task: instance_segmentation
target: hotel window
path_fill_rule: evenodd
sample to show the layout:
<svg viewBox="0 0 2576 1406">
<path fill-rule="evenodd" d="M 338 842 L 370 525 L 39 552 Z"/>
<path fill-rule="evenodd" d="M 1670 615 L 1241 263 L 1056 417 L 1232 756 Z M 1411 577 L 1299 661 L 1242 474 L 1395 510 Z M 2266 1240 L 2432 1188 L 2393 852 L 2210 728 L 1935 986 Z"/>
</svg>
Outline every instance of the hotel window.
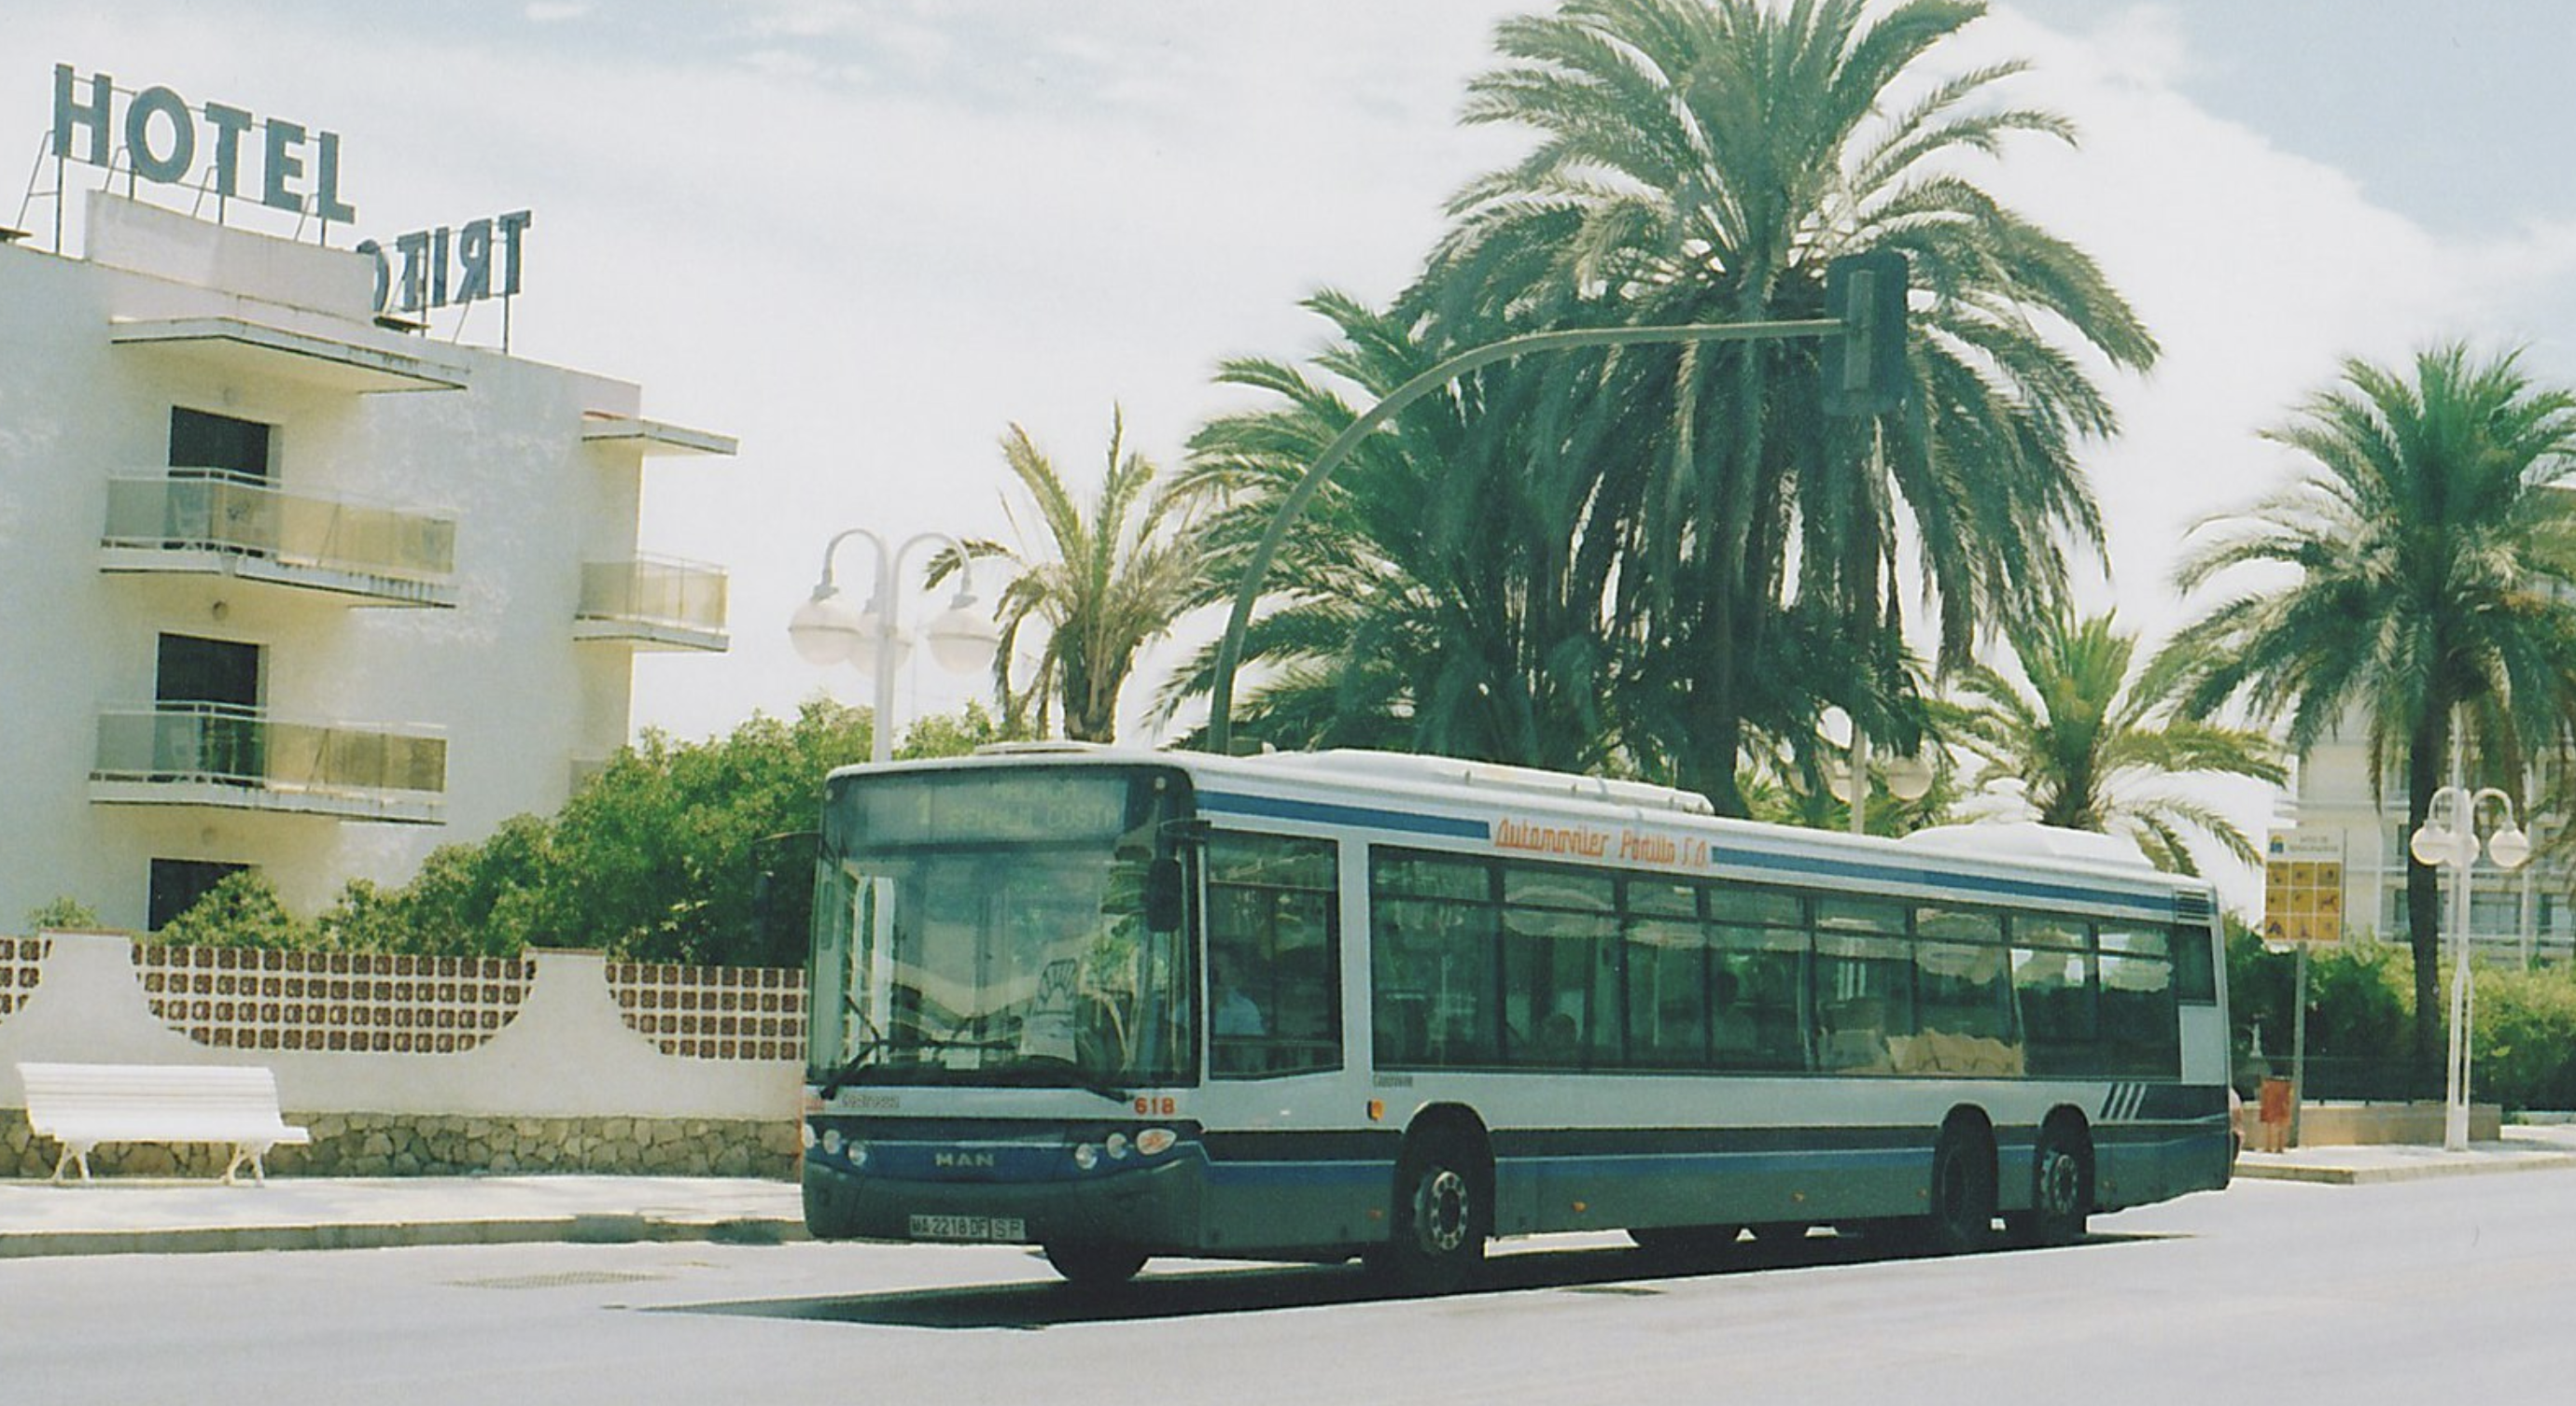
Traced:
<svg viewBox="0 0 2576 1406">
<path fill-rule="evenodd" d="M 156 932 L 194 905 L 227 876 L 247 869 L 247 865 L 221 862 L 154 858 L 150 863 L 147 929 Z"/>
</svg>

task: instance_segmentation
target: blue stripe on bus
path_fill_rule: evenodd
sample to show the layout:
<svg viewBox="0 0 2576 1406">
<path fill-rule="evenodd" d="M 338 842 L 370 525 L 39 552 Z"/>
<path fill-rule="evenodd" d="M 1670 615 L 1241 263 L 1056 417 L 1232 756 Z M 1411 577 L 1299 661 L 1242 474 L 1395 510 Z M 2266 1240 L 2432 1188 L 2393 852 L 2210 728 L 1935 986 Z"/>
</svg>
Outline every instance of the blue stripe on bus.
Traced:
<svg viewBox="0 0 2576 1406">
<path fill-rule="evenodd" d="M 1928 1148 L 1761 1151 L 1757 1152 L 1556 1156 L 1497 1159 L 1497 1172 L 1511 1174 L 1576 1174 L 1628 1176 L 1731 1175 L 1895 1168 L 1928 1166 Z M 1384 1185 L 1391 1165 L 1384 1161 L 1296 1161 L 1226 1162 L 1203 1163 L 1208 1185 L 1244 1188 L 1365 1184 Z"/>
<path fill-rule="evenodd" d="M 1774 872 L 1786 871 L 1813 876 L 1901 883 L 1936 889 L 2126 906 L 2161 920 L 2174 917 L 2174 895 L 2125 892 L 2060 883 L 1941 872 L 1921 868 L 1711 846 L 1710 868 L 1733 866 Z"/>
<path fill-rule="evenodd" d="M 2065 883 L 1942 872 L 1922 867 L 1749 849 L 1712 843 L 1707 867 L 1748 869 L 1823 878 L 1906 884 L 1949 891 L 2126 906 L 2143 915 L 2170 920 L 2177 900 L 2173 894 L 2127 892 Z M 1363 806 L 1203 791 L 1197 796 L 1201 810 L 1478 840 L 1491 839 L 1489 822 L 1395 811 Z"/>
<path fill-rule="evenodd" d="M 1201 791 L 1197 797 L 1200 809 L 1349 826 L 1364 826 L 1468 839 L 1488 839 L 1491 830 L 1485 822 L 1397 812 L 1340 804 Z"/>
</svg>

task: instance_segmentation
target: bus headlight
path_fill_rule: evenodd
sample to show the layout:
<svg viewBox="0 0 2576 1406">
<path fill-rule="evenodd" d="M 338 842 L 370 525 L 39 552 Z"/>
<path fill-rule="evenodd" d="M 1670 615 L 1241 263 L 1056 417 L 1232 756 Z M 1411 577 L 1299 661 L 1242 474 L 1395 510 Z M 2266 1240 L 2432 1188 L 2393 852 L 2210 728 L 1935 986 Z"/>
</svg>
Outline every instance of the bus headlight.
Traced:
<svg viewBox="0 0 2576 1406">
<path fill-rule="evenodd" d="M 827 1156 L 840 1156 L 844 1146 L 844 1137 L 838 1128 L 824 1130 L 820 1139 L 820 1146 Z"/>
<path fill-rule="evenodd" d="M 1105 1151 L 1112 1160 L 1122 1160 L 1129 1155 L 1131 1148 L 1129 1140 L 1123 1132 L 1111 1132 L 1105 1140 Z"/>
<path fill-rule="evenodd" d="M 1097 1166 L 1101 1157 L 1101 1147 L 1087 1143 L 1076 1146 L 1071 1155 L 1074 1164 L 1079 1171 L 1089 1172 Z"/>
<path fill-rule="evenodd" d="M 1149 1128 L 1138 1133 L 1134 1140 L 1135 1149 L 1142 1156 L 1150 1157 L 1159 1155 L 1171 1149 L 1177 1143 L 1177 1134 L 1167 1128 Z"/>
</svg>

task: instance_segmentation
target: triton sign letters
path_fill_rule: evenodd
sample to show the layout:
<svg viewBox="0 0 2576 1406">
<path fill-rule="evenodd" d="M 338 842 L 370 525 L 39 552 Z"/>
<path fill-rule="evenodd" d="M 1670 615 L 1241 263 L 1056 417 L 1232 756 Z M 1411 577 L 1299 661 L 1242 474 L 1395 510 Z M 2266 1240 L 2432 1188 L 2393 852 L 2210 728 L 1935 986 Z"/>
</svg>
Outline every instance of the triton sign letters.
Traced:
<svg viewBox="0 0 2576 1406">
<path fill-rule="evenodd" d="M 356 245 L 357 251 L 373 256 L 376 264 L 376 310 L 416 312 L 498 296 L 516 295 L 521 281 L 521 233 L 532 224 L 532 212 L 522 210 L 470 222 L 459 228 L 443 227 L 398 235 L 390 252 L 373 238 Z"/>
<path fill-rule="evenodd" d="M 113 79 L 103 72 L 81 80 L 67 63 L 55 65 L 52 150 L 60 158 L 115 169 L 115 152 L 122 147 L 137 178 L 160 184 L 185 184 L 204 159 L 213 176 L 209 188 L 221 198 L 254 198 L 267 207 L 314 215 L 325 222 L 353 223 L 357 212 L 339 196 L 339 135 L 330 131 L 310 132 L 302 124 L 277 117 L 260 117 L 242 108 L 211 102 L 195 109 L 169 87 L 155 86 L 134 93 L 119 115 Z M 244 185 L 245 146 L 256 155 L 256 187 Z"/>
</svg>

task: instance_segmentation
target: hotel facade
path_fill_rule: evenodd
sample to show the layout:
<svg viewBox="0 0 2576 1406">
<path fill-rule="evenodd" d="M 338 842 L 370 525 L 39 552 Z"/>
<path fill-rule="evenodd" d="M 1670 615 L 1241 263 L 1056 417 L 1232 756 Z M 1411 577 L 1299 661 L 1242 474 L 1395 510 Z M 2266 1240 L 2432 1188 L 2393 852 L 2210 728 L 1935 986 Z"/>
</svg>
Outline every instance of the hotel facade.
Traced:
<svg viewBox="0 0 2576 1406">
<path fill-rule="evenodd" d="M 58 184 L 53 197 L 81 215 L 76 255 L 28 231 L 0 230 L 0 932 L 58 897 L 88 906 L 113 928 L 156 929 L 235 869 L 261 870 L 296 912 L 318 912 L 353 877 L 400 883 L 436 845 L 479 839 L 513 814 L 550 811 L 627 740 L 633 659 L 638 650 L 725 651 L 725 574 L 715 567 L 643 554 L 636 539 L 646 464 L 664 456 L 731 455 L 731 438 L 644 419 L 638 386 L 426 335 L 425 314 L 384 312 L 386 258 L 216 223 L 147 200 Z"/>
<path fill-rule="evenodd" d="M 2295 868 L 2333 886 L 2332 903 L 2292 903 L 2317 923 L 2316 940 L 2408 941 L 2405 904 L 2409 847 L 2407 786 L 2402 772 L 2384 777 L 2374 794 L 2364 722 L 2356 718 L 2300 758 L 2286 813 L 2276 821 L 2267 856 L 2267 908 L 2281 908 L 2280 871 Z M 2557 845 L 2567 817 L 2532 812 L 2548 790 L 2538 775 L 2514 797 L 2516 822 L 2528 830 L 2535 849 L 2531 863 L 2505 871 L 2482 855 L 2472 867 L 2468 930 L 2473 950 L 2490 959 L 2528 963 L 2576 959 L 2576 858 Z M 2480 834 L 2489 834 L 2504 817 L 2492 801 L 2479 812 Z M 2441 916 L 2447 943 L 2451 918 L 2451 879 L 2445 871 Z M 2271 910 L 2265 921 L 2278 922 L 2288 915 Z"/>
</svg>

